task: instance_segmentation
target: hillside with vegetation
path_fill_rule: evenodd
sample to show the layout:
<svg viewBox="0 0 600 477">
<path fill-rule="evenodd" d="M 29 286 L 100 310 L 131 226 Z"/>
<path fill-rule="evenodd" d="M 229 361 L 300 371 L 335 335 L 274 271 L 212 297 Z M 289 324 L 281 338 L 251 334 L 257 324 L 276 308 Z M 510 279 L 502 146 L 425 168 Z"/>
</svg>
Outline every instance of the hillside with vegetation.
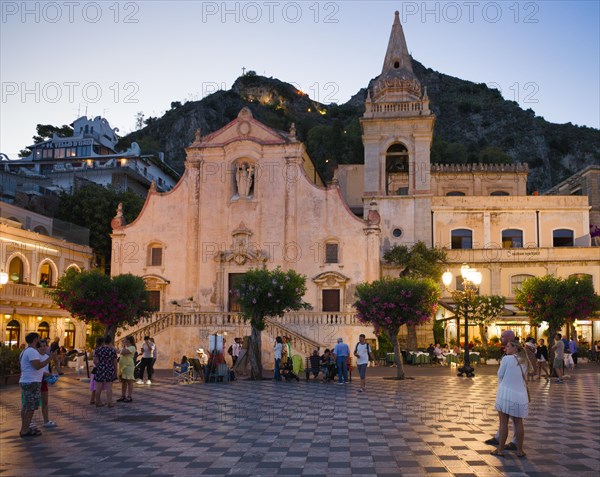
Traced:
<svg viewBox="0 0 600 477">
<path fill-rule="evenodd" d="M 545 190 L 590 164 L 600 164 L 600 132 L 596 129 L 568 124 L 553 124 L 538 116 L 530 109 L 524 110 L 515 102 L 504 99 L 498 90 L 437 72 L 413 60 L 413 70 L 427 90 L 436 119 L 431 156 L 431 163 L 514 162 L 528 163 L 530 169 L 529 190 Z M 363 163 L 363 150 L 359 120 L 363 113 L 366 88 L 361 90 L 345 104 L 320 104 L 289 84 L 276 79 L 263 77 L 250 72 L 236 80 L 230 91 L 219 91 L 199 101 L 185 103 L 173 102 L 169 111 L 159 118 L 146 118 L 144 127 L 122 138 L 121 145 L 124 148 L 136 140 L 144 153 L 164 152 L 166 162 L 178 171 L 184 171 L 185 148 L 191 144 L 198 128 L 206 135 L 222 127 L 234 119 L 244 106 L 250 107 L 255 118 L 273 128 L 287 131 L 295 122 L 298 137 L 306 146 L 321 175 L 327 180 L 331 178 L 336 164 Z"/>
</svg>

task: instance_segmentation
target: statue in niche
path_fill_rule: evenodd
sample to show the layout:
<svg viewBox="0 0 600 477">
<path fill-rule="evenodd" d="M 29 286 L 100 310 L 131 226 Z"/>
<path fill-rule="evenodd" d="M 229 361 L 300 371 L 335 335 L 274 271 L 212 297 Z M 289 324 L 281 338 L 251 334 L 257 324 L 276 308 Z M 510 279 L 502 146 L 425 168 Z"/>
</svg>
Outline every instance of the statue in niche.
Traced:
<svg viewBox="0 0 600 477">
<path fill-rule="evenodd" d="M 243 163 L 237 166 L 236 177 L 237 195 L 241 198 L 250 198 L 254 179 L 254 167 L 250 164 Z"/>
</svg>

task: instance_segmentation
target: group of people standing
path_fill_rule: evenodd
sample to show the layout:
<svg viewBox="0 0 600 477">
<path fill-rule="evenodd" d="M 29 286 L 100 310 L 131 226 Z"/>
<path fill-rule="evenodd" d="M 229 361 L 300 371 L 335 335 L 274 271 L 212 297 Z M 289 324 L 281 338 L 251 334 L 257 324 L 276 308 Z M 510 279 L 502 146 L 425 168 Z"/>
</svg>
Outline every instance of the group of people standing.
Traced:
<svg viewBox="0 0 600 477">
<path fill-rule="evenodd" d="M 109 336 L 97 338 L 94 354 L 94 366 L 90 383 L 91 396 L 90 404 L 100 407 L 106 406 L 114 407 L 112 383 L 119 377 L 121 384 L 121 397 L 115 401 L 127 403 L 132 402 L 133 385 L 135 381 L 135 373 L 137 350 L 133 336 L 128 336 L 122 339 L 118 350 L 113 344 L 113 339 Z M 137 383 L 142 384 L 145 370 L 148 377 L 146 384 L 151 384 L 154 363 L 156 359 L 156 345 L 150 337 L 146 336 L 141 347 L 142 357 L 140 367 L 140 378 Z M 102 391 L 106 392 L 106 403 L 102 402 Z"/>
<path fill-rule="evenodd" d="M 316 349 L 308 359 L 311 368 L 307 370 L 307 380 L 312 372 L 318 378 L 319 372 L 323 373 L 325 380 L 332 380 L 335 372 L 337 374 L 338 384 L 343 385 L 349 383 L 348 374 L 349 362 L 351 354 L 350 348 L 348 344 L 344 343 L 343 338 L 338 338 L 337 343 L 332 350 L 326 349 L 321 357 Z M 355 356 L 357 369 L 359 373 L 361 385 L 359 391 L 363 393 L 366 389 L 366 369 L 370 360 L 374 359 L 370 346 L 366 341 L 365 335 L 361 334 L 352 354 Z M 282 366 L 291 361 L 292 352 L 290 338 L 277 336 L 274 346 L 274 378 L 277 382 L 282 380 L 281 373 Z"/>
</svg>

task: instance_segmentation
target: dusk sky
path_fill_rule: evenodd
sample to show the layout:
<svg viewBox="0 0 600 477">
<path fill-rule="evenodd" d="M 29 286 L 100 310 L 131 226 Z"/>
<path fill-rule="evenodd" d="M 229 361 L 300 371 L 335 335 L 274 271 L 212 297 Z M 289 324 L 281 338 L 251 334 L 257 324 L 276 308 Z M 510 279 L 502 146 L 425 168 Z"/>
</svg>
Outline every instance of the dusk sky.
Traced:
<svg viewBox="0 0 600 477">
<path fill-rule="evenodd" d="M 552 122 L 600 127 L 600 1 L 486 2 L 311 1 L 219 2 L 182 1 L 96 2 L 14 2 L 1 0 L 0 67 L 2 98 L 0 117 L 0 151 L 15 160 L 19 150 L 31 144 L 37 123 L 61 125 L 71 123 L 78 115 L 105 116 L 122 136 L 134 129 L 136 112 L 142 112 L 147 116 L 161 116 L 173 101 L 198 100 L 218 88 L 229 89 L 244 67 L 295 85 L 318 101 L 343 103 L 380 73 L 395 12 L 399 11 L 409 49 L 415 59 L 436 71 L 501 89 L 504 98 L 518 101 L 521 106 Z"/>
</svg>

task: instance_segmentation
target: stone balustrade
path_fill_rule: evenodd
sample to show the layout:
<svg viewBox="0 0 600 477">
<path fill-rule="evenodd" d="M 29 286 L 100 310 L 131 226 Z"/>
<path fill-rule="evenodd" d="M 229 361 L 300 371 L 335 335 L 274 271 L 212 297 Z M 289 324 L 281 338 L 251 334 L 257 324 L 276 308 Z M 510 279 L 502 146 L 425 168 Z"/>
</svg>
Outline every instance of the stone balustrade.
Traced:
<svg viewBox="0 0 600 477">
<path fill-rule="evenodd" d="M 421 100 L 420 101 L 400 102 L 370 102 L 368 100 L 365 104 L 365 117 L 372 117 L 376 115 L 409 115 L 420 114 L 429 115 L 430 111 L 428 105 L 429 101 Z"/>
<path fill-rule="evenodd" d="M 35 304 L 39 306 L 50 307 L 57 307 L 54 303 L 52 299 L 48 294 L 48 289 L 31 285 L 8 283 L 2 287 L 1 296 L 2 294 L 1 301 L 5 301 L 27 303 Z"/>
</svg>

